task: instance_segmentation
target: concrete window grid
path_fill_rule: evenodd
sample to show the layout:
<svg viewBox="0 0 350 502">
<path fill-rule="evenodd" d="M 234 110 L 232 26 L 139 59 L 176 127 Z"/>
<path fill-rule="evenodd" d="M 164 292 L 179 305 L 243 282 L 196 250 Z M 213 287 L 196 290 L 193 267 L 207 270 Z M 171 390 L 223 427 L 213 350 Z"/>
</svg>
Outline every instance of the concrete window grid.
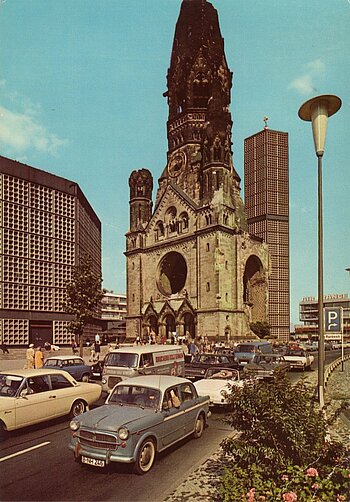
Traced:
<svg viewBox="0 0 350 502">
<path fill-rule="evenodd" d="M 53 217 L 52 213 L 50 213 L 32 208 L 30 215 L 30 232 L 33 233 L 42 235 L 50 237 L 53 236 L 53 232 L 54 228 L 53 223 Z"/>
<path fill-rule="evenodd" d="M 30 260 L 30 264 L 29 268 L 30 272 L 29 276 L 31 285 L 46 286 L 53 286 L 53 264 L 50 262 L 34 260 Z"/>
<path fill-rule="evenodd" d="M 29 276 L 28 265 L 28 260 L 19 257 L 13 256 L 3 255 L 3 268 L 1 272 L 0 276 L 4 282 L 9 282 L 27 284 Z"/>
<path fill-rule="evenodd" d="M 34 234 L 29 235 L 30 248 L 29 246 L 31 258 L 35 259 L 48 261 L 52 261 L 53 257 L 53 240 L 47 237 Z"/>
<path fill-rule="evenodd" d="M 3 308 L 6 309 L 27 310 L 29 305 L 28 285 L 9 283 L 3 283 Z"/>
<path fill-rule="evenodd" d="M 3 226 L 6 228 L 10 228 L 15 230 L 26 231 L 28 230 L 29 222 L 29 210 L 27 207 L 5 201 L 3 209 Z"/>
<path fill-rule="evenodd" d="M 65 217 L 75 219 L 75 200 L 74 196 L 57 191 L 54 191 L 54 212 Z"/>
<path fill-rule="evenodd" d="M 2 175 L 3 181 L 3 199 L 16 204 L 28 206 L 29 196 L 29 183 L 19 178 L 14 177 L 4 174 Z"/>
<path fill-rule="evenodd" d="M 49 311 L 53 310 L 52 307 L 52 288 L 35 286 L 30 286 L 29 291 L 30 289 L 30 304 L 29 306 L 30 310 Z"/>
<path fill-rule="evenodd" d="M 55 239 L 54 242 L 54 260 L 56 263 L 60 263 L 69 265 L 73 266 L 75 262 L 75 250 L 74 243 L 66 241 L 63 241 Z"/>
<path fill-rule="evenodd" d="M 3 253 L 7 255 L 12 255 L 20 257 L 28 257 L 29 248 L 28 241 L 28 234 L 23 232 L 13 230 L 4 228 L 3 231 Z"/>
<path fill-rule="evenodd" d="M 58 215 L 54 215 L 54 237 L 60 239 L 74 241 L 75 237 L 75 223 L 74 219 L 68 218 L 64 216 Z"/>
<path fill-rule="evenodd" d="M 49 188 L 45 187 L 41 185 L 30 183 L 30 206 L 36 209 L 49 212 L 52 212 L 53 204 L 53 190 Z"/>
<path fill-rule="evenodd" d="M 72 277 L 72 268 L 73 267 L 62 264 L 56 264 L 58 263 L 54 264 L 54 286 L 57 288 L 61 288 L 65 287 L 65 285 L 66 281 L 70 281 Z"/>
<path fill-rule="evenodd" d="M 55 288 L 53 292 L 53 310 L 56 312 L 63 312 L 62 303 L 64 301 L 65 297 L 65 289 L 63 288 Z"/>
<path fill-rule="evenodd" d="M 53 323 L 53 340 L 54 344 L 61 345 L 69 344 L 70 343 L 72 338 L 72 334 L 67 331 L 66 328 L 68 325 L 69 321 L 62 321 L 54 320 Z"/>
<path fill-rule="evenodd" d="M 0 325 L 2 328 L 2 341 L 8 345 L 24 345 L 29 343 L 29 321 L 25 319 L 3 319 Z"/>
</svg>

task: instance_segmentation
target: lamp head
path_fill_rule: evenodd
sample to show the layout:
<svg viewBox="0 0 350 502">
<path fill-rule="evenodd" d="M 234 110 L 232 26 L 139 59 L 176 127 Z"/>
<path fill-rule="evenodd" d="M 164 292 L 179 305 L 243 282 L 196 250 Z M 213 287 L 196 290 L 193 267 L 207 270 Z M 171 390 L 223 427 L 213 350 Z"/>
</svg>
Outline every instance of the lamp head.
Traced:
<svg viewBox="0 0 350 502">
<path fill-rule="evenodd" d="M 313 137 L 315 146 L 316 156 L 323 156 L 324 151 L 327 123 L 327 118 L 336 113 L 340 108 L 342 103 L 339 97 L 332 95 L 320 95 L 309 100 L 302 105 L 299 110 L 298 115 L 303 120 L 312 122 Z"/>
</svg>

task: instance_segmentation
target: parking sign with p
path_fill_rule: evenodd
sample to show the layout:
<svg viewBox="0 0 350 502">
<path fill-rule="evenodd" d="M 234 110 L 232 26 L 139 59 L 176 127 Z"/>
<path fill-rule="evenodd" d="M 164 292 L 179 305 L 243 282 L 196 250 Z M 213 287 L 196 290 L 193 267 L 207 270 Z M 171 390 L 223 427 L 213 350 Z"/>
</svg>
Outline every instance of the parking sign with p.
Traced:
<svg viewBox="0 0 350 502">
<path fill-rule="evenodd" d="M 325 332 L 327 333 L 338 334 L 342 333 L 342 308 L 340 307 L 335 307 L 333 308 L 329 307 L 325 307 L 324 312 L 325 310 Z"/>
</svg>

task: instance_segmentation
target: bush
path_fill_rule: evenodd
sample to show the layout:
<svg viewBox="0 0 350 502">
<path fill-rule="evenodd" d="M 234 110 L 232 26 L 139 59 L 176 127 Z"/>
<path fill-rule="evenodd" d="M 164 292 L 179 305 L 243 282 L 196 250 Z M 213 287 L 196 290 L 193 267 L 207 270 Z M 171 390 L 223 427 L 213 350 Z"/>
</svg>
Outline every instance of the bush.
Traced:
<svg viewBox="0 0 350 502">
<path fill-rule="evenodd" d="M 327 424 L 314 397 L 314 391 L 302 380 L 292 385 L 287 378 L 277 375 L 273 383 L 257 382 L 241 387 L 232 387 L 229 396 L 232 411 L 226 421 L 240 433 L 237 438 L 226 438 L 222 443 L 223 450 L 231 460 L 231 466 L 223 479 L 221 493 L 224 501 L 248 501 L 263 500 L 268 501 L 283 500 L 287 502 L 317 500 L 337 501 L 337 495 L 346 497 L 349 484 L 349 454 L 341 444 L 326 442 Z"/>
</svg>

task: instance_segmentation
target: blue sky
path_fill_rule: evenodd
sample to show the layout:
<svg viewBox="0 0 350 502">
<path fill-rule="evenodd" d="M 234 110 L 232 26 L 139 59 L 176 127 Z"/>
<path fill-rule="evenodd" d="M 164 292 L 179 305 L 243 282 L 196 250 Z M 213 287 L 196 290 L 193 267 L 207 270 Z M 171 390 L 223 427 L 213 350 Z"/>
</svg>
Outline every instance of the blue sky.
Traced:
<svg viewBox="0 0 350 502">
<path fill-rule="evenodd" d="M 175 26 L 181 4 L 179 0 L 0 0 L 0 154 L 78 182 L 102 222 L 104 288 L 125 293 L 125 237 L 129 220 L 129 197 L 128 178 L 132 170 L 145 167 L 152 171 L 156 183 L 166 163 L 166 136 L 167 102 L 162 95 L 165 89 Z M 317 161 L 314 151 L 310 124 L 299 119 L 297 113 L 302 103 L 316 94 L 337 94 L 343 101 L 341 110 L 329 119 L 323 167 L 324 259 L 324 294 L 349 293 L 350 276 L 345 270 L 350 264 L 350 177 L 348 148 L 350 116 L 349 108 L 350 56 L 350 0 L 212 0 L 218 12 L 228 64 L 234 75 L 231 103 L 233 122 L 233 147 L 235 168 L 243 179 L 243 139 L 262 129 L 264 116 L 268 115 L 270 128 L 288 132 L 290 145 L 290 188 L 291 322 L 298 323 L 298 302 L 305 296 L 317 296 Z"/>
</svg>

